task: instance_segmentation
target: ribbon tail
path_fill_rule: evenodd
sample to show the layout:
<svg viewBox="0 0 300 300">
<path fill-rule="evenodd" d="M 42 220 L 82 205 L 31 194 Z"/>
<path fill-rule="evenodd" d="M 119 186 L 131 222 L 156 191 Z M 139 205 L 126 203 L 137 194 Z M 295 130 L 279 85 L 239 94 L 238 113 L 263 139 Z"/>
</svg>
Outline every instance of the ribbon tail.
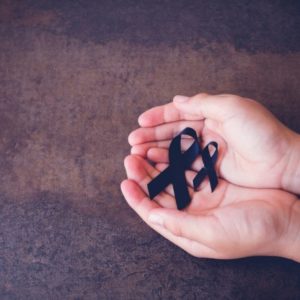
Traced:
<svg viewBox="0 0 300 300">
<path fill-rule="evenodd" d="M 171 182 L 170 177 L 171 179 L 171 174 L 170 167 L 169 167 L 157 176 L 150 182 L 148 183 L 147 188 L 148 186 L 149 197 L 151 200 L 156 197 L 159 193 L 165 189 Z"/>
<path fill-rule="evenodd" d="M 173 176 L 173 186 L 177 207 L 180 211 L 181 210 L 188 206 L 191 201 L 191 199 L 189 193 L 185 176 L 184 170 L 177 170 L 177 171 Z"/>
<path fill-rule="evenodd" d="M 213 192 L 218 184 L 218 178 L 216 173 L 214 169 L 210 169 L 208 172 L 208 174 L 211 190 Z"/>
<path fill-rule="evenodd" d="M 203 167 L 197 174 L 193 180 L 193 184 L 194 188 L 195 191 L 202 182 L 205 178 L 207 174 L 207 172 L 205 168 Z"/>
</svg>

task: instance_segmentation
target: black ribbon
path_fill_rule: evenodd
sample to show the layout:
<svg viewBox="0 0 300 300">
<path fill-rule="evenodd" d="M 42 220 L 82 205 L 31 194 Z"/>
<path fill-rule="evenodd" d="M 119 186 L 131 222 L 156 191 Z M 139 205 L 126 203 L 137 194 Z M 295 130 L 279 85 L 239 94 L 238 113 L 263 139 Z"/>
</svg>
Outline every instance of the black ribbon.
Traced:
<svg viewBox="0 0 300 300">
<path fill-rule="evenodd" d="M 216 142 L 211 142 L 202 150 L 199 143 L 197 135 L 194 129 L 188 127 L 181 131 L 172 141 L 169 148 L 169 166 L 149 183 L 148 184 L 149 197 L 152 199 L 158 195 L 162 191 L 170 184 L 172 184 L 174 191 L 177 207 L 178 209 L 182 209 L 189 205 L 190 201 L 191 201 L 185 176 L 185 170 L 189 169 L 195 159 L 201 154 L 204 166 L 197 174 L 193 181 L 194 191 L 199 186 L 206 176 L 208 176 L 212 193 L 218 184 L 218 179 L 214 167 L 217 160 L 218 152 L 218 146 Z M 182 153 L 181 148 L 181 139 L 182 135 L 187 135 L 193 138 L 195 140 L 192 144 L 186 151 Z M 210 156 L 209 147 L 210 145 L 214 146 L 215 150 L 212 156 Z"/>
</svg>

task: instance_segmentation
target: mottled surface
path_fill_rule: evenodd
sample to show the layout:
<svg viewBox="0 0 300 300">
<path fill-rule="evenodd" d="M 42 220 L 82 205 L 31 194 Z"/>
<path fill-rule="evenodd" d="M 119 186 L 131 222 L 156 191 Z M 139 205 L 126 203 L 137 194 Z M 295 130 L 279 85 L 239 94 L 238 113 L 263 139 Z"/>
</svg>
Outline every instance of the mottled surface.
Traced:
<svg viewBox="0 0 300 300">
<path fill-rule="evenodd" d="M 0 0 L 0 299 L 7 299 L 211 299 L 300 299 L 300 265 L 293 262 L 277 258 L 251 258 L 232 261 L 218 261 L 193 258 L 160 237 L 145 225 L 127 206 L 119 190 L 119 184 L 124 177 L 123 158 L 128 152 L 127 135 L 135 127 L 138 114 L 151 106 L 169 101 L 176 94 L 194 94 L 201 91 L 235 93 L 259 100 L 292 129 L 300 131 L 300 76 L 299 1 L 107 1 L 22 1 Z"/>
</svg>

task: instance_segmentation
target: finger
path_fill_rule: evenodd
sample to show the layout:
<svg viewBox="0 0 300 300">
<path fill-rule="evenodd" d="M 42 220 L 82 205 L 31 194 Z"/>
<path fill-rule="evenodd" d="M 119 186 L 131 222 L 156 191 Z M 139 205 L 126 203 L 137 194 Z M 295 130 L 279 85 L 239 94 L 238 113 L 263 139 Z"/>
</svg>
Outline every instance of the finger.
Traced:
<svg viewBox="0 0 300 300">
<path fill-rule="evenodd" d="M 169 231 L 165 228 L 159 225 L 149 222 L 149 216 L 152 211 L 160 208 L 156 202 L 150 200 L 137 183 L 131 180 L 124 180 L 121 185 L 121 189 L 124 196 L 126 200 L 129 205 L 143 220 L 147 224 L 153 229 L 160 234 L 173 243 L 192 255 L 199 257 L 213 257 L 217 258 L 217 254 L 213 250 L 206 246 L 192 240 L 181 237 L 176 236 Z"/>
<path fill-rule="evenodd" d="M 164 124 L 149 128 L 139 128 L 130 133 L 128 140 L 129 144 L 133 146 L 133 145 L 156 141 L 167 140 L 171 139 L 177 135 L 181 131 L 187 127 L 192 127 L 199 135 L 203 127 L 203 121 L 179 121 L 177 122 Z"/>
<path fill-rule="evenodd" d="M 199 118 L 193 114 L 187 114 L 177 109 L 173 102 L 167 104 L 151 108 L 140 115 L 138 119 L 138 122 L 141 127 L 151 127 L 166 123 L 168 123 L 183 120 L 198 120 Z"/>
<path fill-rule="evenodd" d="M 192 215 L 187 213 L 187 212 L 169 209 L 161 208 L 157 208 L 152 210 L 148 217 L 148 221 L 156 225 L 162 226 L 176 236 L 181 237 L 199 242 L 212 249 L 212 246 L 222 233 L 222 229 L 217 220 L 214 216 L 210 215 Z"/>
<path fill-rule="evenodd" d="M 165 163 L 165 164 L 169 163 L 169 152 L 167 149 L 159 148 L 150 148 L 147 152 L 147 158 L 152 161 L 156 163 Z"/>
<path fill-rule="evenodd" d="M 147 151 L 153 148 L 165 149 L 165 150 L 169 149 L 171 141 L 172 140 L 165 140 L 163 141 L 145 142 L 145 143 L 132 146 L 131 150 L 131 154 L 133 154 L 138 155 L 143 157 L 147 157 Z M 183 138 L 181 140 L 181 149 L 185 151 L 186 150 L 190 147 L 193 142 L 194 141 L 190 138 L 184 138 L 184 135 Z"/>
<path fill-rule="evenodd" d="M 157 148 L 168 149 L 171 142 L 171 140 L 166 140 L 164 141 L 151 142 L 140 144 L 139 144 L 132 146 L 131 150 L 131 154 L 133 154 L 138 155 L 143 157 L 147 157 L 147 151 L 151 148 Z"/>
<path fill-rule="evenodd" d="M 189 98 L 180 96 L 175 96 L 173 100 L 175 107 L 183 113 L 188 114 L 192 114 L 196 115 L 201 119 L 205 119 L 205 118 L 223 122 L 227 119 L 231 118 L 240 108 L 243 98 L 237 96 L 231 95 L 217 95 L 199 94 Z"/>
<path fill-rule="evenodd" d="M 126 171 L 128 178 L 133 180 L 138 183 L 144 192 L 148 194 L 148 183 L 155 177 L 160 173 L 158 171 L 142 158 L 134 155 L 130 155 L 125 158 L 124 163 Z M 154 200 L 156 201 L 164 207 L 171 208 L 176 208 L 175 198 L 170 195 L 164 191 L 163 191 L 157 195 Z"/>
</svg>

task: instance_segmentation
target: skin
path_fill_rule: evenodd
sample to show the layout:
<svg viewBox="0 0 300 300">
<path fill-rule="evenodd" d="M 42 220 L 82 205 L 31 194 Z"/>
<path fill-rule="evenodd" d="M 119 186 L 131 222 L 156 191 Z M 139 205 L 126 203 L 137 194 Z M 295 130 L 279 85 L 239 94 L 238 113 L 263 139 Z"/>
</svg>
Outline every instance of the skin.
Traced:
<svg viewBox="0 0 300 300">
<path fill-rule="evenodd" d="M 180 96 L 174 97 L 174 102 L 148 110 L 139 117 L 140 128 L 131 133 L 129 137 L 133 155 L 126 157 L 125 163 L 128 179 L 121 184 L 121 188 L 127 202 L 149 226 L 168 239 L 194 256 L 216 258 L 235 258 L 256 255 L 269 255 L 286 257 L 300 262 L 300 206 L 297 196 L 278 189 L 284 189 L 296 193 L 300 191 L 296 183 L 299 182 L 299 136 L 287 128 L 262 106 L 255 101 L 230 95 L 214 95 L 200 94 L 190 98 Z M 217 173 L 221 178 L 217 189 L 211 194 L 208 182 L 204 182 L 196 192 L 190 189 L 192 201 L 185 211 L 177 211 L 172 187 L 161 193 L 152 202 L 147 195 L 147 184 L 168 164 L 168 148 L 172 138 L 185 127 L 192 127 L 201 134 L 203 145 L 214 139 L 219 145 L 219 156 L 217 166 Z M 195 170 L 201 169 L 201 159 L 199 159 L 186 174 L 187 180 L 191 183 L 196 174 Z M 191 141 L 187 139 L 182 142 L 182 149 L 188 148 Z M 145 157 L 157 163 L 156 168 L 148 164 Z"/>
</svg>

